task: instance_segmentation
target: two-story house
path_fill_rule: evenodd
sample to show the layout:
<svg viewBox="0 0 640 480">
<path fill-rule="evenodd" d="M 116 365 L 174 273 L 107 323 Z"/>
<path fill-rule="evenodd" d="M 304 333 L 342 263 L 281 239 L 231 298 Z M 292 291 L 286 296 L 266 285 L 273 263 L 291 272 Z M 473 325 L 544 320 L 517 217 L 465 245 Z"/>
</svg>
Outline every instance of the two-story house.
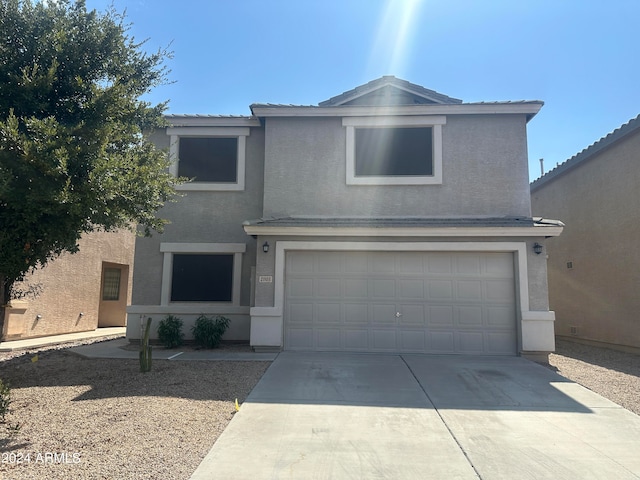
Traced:
<svg viewBox="0 0 640 480">
<path fill-rule="evenodd" d="M 138 316 L 151 316 L 155 322 L 170 312 L 183 318 L 188 326 L 199 313 L 224 315 L 233 319 L 227 340 L 248 340 L 255 349 L 364 352 L 404 352 L 544 356 L 554 349 L 554 312 L 549 312 L 544 238 L 561 234 L 562 223 L 532 218 L 528 181 L 526 124 L 542 107 L 541 101 L 467 103 L 388 75 L 313 106 L 253 104 L 251 117 L 169 116 L 170 128 L 156 133 L 156 141 L 169 149 L 174 173 L 194 179 L 180 188 L 184 196 L 160 213 L 173 222 L 163 235 L 137 240 L 133 298 L 127 336 L 138 338 Z"/>
</svg>

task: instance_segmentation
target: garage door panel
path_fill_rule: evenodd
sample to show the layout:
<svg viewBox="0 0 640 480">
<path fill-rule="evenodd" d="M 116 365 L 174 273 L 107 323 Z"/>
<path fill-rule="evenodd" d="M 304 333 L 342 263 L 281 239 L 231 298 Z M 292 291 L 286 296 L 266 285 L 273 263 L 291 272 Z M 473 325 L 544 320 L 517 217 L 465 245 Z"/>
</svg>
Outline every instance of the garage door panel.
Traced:
<svg viewBox="0 0 640 480">
<path fill-rule="evenodd" d="M 369 264 L 369 255 L 365 252 L 350 252 L 350 255 L 343 255 L 339 257 L 342 259 L 342 264 L 344 267 L 344 272 L 347 274 L 365 274 L 368 272 Z"/>
<path fill-rule="evenodd" d="M 475 254 L 459 255 L 455 255 L 455 271 L 457 275 L 472 276 L 477 276 L 481 274 L 481 260 L 479 256 Z"/>
<path fill-rule="evenodd" d="M 344 280 L 345 290 L 345 297 L 350 298 L 360 298 L 367 299 L 369 296 L 368 280 L 366 278 L 364 279 L 347 278 Z"/>
<path fill-rule="evenodd" d="M 398 351 L 397 338 L 397 331 L 388 329 L 375 329 L 375 327 L 372 331 L 372 336 L 373 346 L 374 350 L 381 351 Z"/>
<path fill-rule="evenodd" d="M 320 304 L 316 304 L 315 321 L 322 324 L 331 323 L 335 324 L 340 323 L 341 313 L 341 303 L 322 303 Z"/>
<path fill-rule="evenodd" d="M 435 353 L 455 353 L 455 339 L 453 331 L 430 331 L 427 333 L 428 339 L 428 351 Z"/>
<path fill-rule="evenodd" d="M 453 257 L 450 255 L 434 255 L 427 257 L 426 261 L 427 267 L 427 273 L 436 275 L 440 274 L 445 275 L 449 275 L 453 274 Z"/>
<path fill-rule="evenodd" d="M 313 342 L 313 328 L 302 328 L 290 327 L 287 332 L 288 336 L 288 348 L 292 349 L 303 350 L 311 350 L 315 349 Z"/>
<path fill-rule="evenodd" d="M 337 298 L 341 297 L 341 284 L 340 279 L 336 278 L 320 278 L 316 279 L 314 291 L 314 296 L 321 298 Z"/>
<path fill-rule="evenodd" d="M 487 275 L 500 277 L 504 276 L 505 272 L 513 273 L 513 266 L 514 264 L 512 255 L 506 255 L 497 253 L 495 254 L 485 254 L 486 262 L 486 270 L 485 272 Z"/>
<path fill-rule="evenodd" d="M 465 352 L 471 354 L 480 354 L 484 353 L 484 335 L 482 331 L 458 331 L 456 334 L 456 350 Z"/>
<path fill-rule="evenodd" d="M 285 260 L 285 349 L 300 350 L 492 354 L 516 354 L 516 310 L 513 254 L 476 252 L 398 252 L 302 251 L 287 253 Z"/>
<path fill-rule="evenodd" d="M 398 319 L 398 326 L 411 325 L 426 325 L 425 310 L 425 306 L 421 304 L 411 305 L 405 305 L 401 305 L 400 310 L 401 315 Z"/>
<path fill-rule="evenodd" d="M 344 320 L 346 324 L 360 323 L 369 324 L 369 319 L 368 304 L 365 303 L 361 304 L 352 304 L 345 304 L 344 308 L 345 316 Z"/>
<path fill-rule="evenodd" d="M 487 306 L 486 311 L 487 325 L 493 327 L 502 327 L 506 329 L 511 329 L 515 316 L 515 309 L 511 306 Z"/>
<path fill-rule="evenodd" d="M 364 329 L 358 329 L 348 328 L 344 330 L 344 346 L 345 350 L 365 351 L 369 348 L 370 344 L 369 337 L 370 333 L 368 328 Z"/>
<path fill-rule="evenodd" d="M 395 324 L 396 316 L 396 304 L 374 304 L 370 306 L 370 318 L 374 324 L 391 325 Z"/>
<path fill-rule="evenodd" d="M 503 280 L 488 280 L 484 282 L 485 288 L 485 298 L 490 301 L 507 302 L 511 300 L 514 296 L 514 286 L 513 279 L 505 279 Z"/>
<path fill-rule="evenodd" d="M 314 294 L 314 283 L 312 278 L 302 278 L 298 277 L 295 282 L 290 282 L 287 286 L 287 292 L 290 298 L 298 298 L 302 297 L 313 298 Z"/>
<path fill-rule="evenodd" d="M 311 324 L 314 319 L 313 310 L 314 312 L 314 303 L 292 303 L 288 305 L 289 321 L 294 324 L 299 323 L 307 323 Z"/>
<path fill-rule="evenodd" d="M 314 269 L 314 263 L 315 257 L 306 256 L 302 255 L 297 255 L 291 256 L 287 259 L 287 268 L 290 273 L 297 274 L 313 273 Z"/>
<path fill-rule="evenodd" d="M 340 331 L 336 329 L 318 328 L 316 331 L 317 344 L 317 348 L 323 350 L 335 350 L 337 351 L 342 349 L 340 338 Z"/>
<path fill-rule="evenodd" d="M 483 310 L 482 306 L 459 306 L 456 308 L 457 318 L 457 324 L 461 327 L 466 327 L 470 326 L 481 327 L 483 324 Z"/>
<path fill-rule="evenodd" d="M 371 273 L 385 274 L 394 275 L 396 272 L 396 264 L 395 253 L 391 252 L 380 252 L 375 255 L 370 255 Z"/>
<path fill-rule="evenodd" d="M 374 279 L 370 280 L 372 288 L 372 294 L 374 298 L 395 298 L 396 294 L 396 283 L 395 279 L 391 278 L 392 279 Z"/>
<path fill-rule="evenodd" d="M 428 282 L 428 294 L 427 301 L 452 300 L 454 296 L 454 288 L 453 281 L 449 280 L 432 280 Z"/>
<path fill-rule="evenodd" d="M 446 326 L 444 325 L 453 326 L 454 324 L 454 307 L 451 305 L 429 305 L 429 311 L 428 322 L 429 326 Z"/>
<path fill-rule="evenodd" d="M 342 264 L 341 259 L 331 252 L 318 252 L 318 255 L 316 257 L 316 272 L 322 274 L 327 274 L 340 275 L 342 268 Z"/>
<path fill-rule="evenodd" d="M 463 302 L 469 302 L 467 301 L 475 302 L 482 301 L 482 282 L 479 280 L 467 280 L 465 281 L 458 281 L 456 285 L 456 299 Z"/>
<path fill-rule="evenodd" d="M 398 283 L 399 291 L 399 295 L 400 299 L 418 299 L 422 300 L 425 296 L 424 285 L 424 281 L 419 279 L 410 279 L 406 280 L 399 280 Z"/>
<path fill-rule="evenodd" d="M 400 275 L 422 276 L 424 273 L 424 267 L 423 263 L 424 255 L 418 252 L 407 252 L 402 255 L 397 257 L 396 262 L 396 273 Z"/>
<path fill-rule="evenodd" d="M 423 330 L 400 330 L 398 337 L 400 343 L 399 348 L 400 351 L 413 352 L 424 352 L 427 346 L 426 337 L 426 332 Z"/>
<path fill-rule="evenodd" d="M 486 332 L 486 351 L 496 354 L 511 354 L 513 350 L 513 338 L 510 332 L 507 331 L 503 332 Z"/>
</svg>

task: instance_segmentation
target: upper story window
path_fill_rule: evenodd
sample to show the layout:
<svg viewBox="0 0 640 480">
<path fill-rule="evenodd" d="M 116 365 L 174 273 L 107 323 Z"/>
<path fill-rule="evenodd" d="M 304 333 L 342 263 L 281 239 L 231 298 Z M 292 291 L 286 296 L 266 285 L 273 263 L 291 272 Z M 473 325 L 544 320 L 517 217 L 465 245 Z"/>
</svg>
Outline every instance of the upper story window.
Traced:
<svg viewBox="0 0 640 480">
<path fill-rule="evenodd" d="M 414 116 L 408 117 L 389 116 L 385 117 L 343 117 L 343 124 L 346 128 L 346 182 L 350 185 L 422 185 L 442 183 L 442 125 L 446 123 L 445 116 Z"/>
<path fill-rule="evenodd" d="M 250 129 L 246 127 L 175 127 L 167 129 L 167 134 L 171 136 L 170 150 L 171 166 L 171 171 L 174 175 L 187 177 L 193 180 L 188 183 L 177 187 L 177 190 L 207 190 L 211 191 L 244 190 L 245 173 L 246 138 L 250 133 Z"/>
</svg>

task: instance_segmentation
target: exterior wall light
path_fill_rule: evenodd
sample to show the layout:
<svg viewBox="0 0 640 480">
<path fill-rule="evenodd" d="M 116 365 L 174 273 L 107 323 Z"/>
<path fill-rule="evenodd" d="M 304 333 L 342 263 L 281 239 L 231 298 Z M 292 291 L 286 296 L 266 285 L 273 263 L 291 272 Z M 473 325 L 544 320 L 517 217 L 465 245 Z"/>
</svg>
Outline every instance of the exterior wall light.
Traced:
<svg viewBox="0 0 640 480">
<path fill-rule="evenodd" d="M 268 253 L 270 247 L 268 242 L 266 240 L 262 246 L 262 248 L 264 253 Z"/>
<path fill-rule="evenodd" d="M 540 244 L 536 242 L 533 246 L 534 252 L 537 254 L 541 254 L 543 250 L 543 246 Z"/>
</svg>

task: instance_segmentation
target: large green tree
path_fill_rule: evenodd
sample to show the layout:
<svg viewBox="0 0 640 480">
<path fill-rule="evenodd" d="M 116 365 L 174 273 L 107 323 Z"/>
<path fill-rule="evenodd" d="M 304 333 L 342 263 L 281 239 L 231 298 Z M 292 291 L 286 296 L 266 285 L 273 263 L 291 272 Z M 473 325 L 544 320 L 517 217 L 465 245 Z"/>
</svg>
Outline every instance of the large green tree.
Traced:
<svg viewBox="0 0 640 480">
<path fill-rule="evenodd" d="M 144 233 L 161 230 L 165 221 L 156 217 L 156 212 L 174 193 L 175 179 L 168 172 L 166 154 L 154 147 L 145 133 L 161 125 L 166 104 L 152 105 L 141 98 L 153 88 L 167 81 L 166 59 L 171 55 L 165 49 L 148 54 L 130 34 L 124 16 L 112 8 L 104 12 L 88 11 L 84 1 L 59 1 L 0 0 L 0 333 L 4 314 L 3 307 L 9 299 L 13 285 L 33 269 L 41 267 L 64 252 L 76 252 L 81 234 L 97 230 L 109 231 L 139 225 Z"/>
</svg>

